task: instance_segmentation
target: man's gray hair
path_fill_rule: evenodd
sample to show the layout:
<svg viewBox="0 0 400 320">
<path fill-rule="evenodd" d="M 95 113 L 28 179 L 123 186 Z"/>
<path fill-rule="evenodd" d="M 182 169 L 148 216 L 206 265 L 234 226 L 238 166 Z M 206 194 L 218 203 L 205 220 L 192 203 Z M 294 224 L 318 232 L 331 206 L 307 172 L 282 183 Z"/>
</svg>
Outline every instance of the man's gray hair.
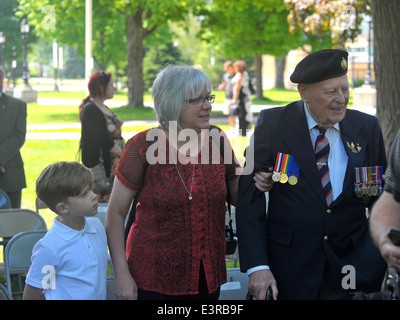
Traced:
<svg viewBox="0 0 400 320">
<path fill-rule="evenodd" d="M 163 128 L 168 128 L 171 121 L 176 121 L 178 124 L 178 128 L 181 129 L 179 121 L 181 112 L 187 103 L 187 100 L 199 97 L 206 88 L 207 94 L 211 94 L 212 86 L 210 81 L 206 74 L 194 67 L 185 65 L 179 66 L 169 65 L 161 71 L 156 78 L 153 84 L 152 93 L 154 103 L 154 107 L 158 121 Z"/>
</svg>

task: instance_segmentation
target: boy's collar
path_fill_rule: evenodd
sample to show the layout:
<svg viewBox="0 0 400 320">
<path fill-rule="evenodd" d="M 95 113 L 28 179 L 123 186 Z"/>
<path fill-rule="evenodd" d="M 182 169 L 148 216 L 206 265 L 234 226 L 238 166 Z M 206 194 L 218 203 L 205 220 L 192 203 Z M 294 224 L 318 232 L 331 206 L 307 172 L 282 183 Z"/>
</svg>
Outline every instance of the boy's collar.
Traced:
<svg viewBox="0 0 400 320">
<path fill-rule="evenodd" d="M 85 225 L 83 229 L 79 231 L 73 229 L 62 223 L 58 220 L 58 215 L 54 220 L 53 231 L 64 240 L 67 241 L 71 240 L 75 237 L 81 234 L 87 233 L 94 234 L 96 233 L 96 229 L 94 227 L 87 223 L 87 220 L 85 216 Z"/>
</svg>

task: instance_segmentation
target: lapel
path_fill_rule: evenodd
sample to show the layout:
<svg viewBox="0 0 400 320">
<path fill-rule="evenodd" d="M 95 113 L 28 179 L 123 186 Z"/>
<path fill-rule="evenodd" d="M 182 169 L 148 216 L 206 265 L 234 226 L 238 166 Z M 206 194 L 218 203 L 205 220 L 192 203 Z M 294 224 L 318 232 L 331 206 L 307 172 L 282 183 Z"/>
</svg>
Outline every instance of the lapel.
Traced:
<svg viewBox="0 0 400 320">
<path fill-rule="evenodd" d="M 289 149 L 299 166 L 305 177 L 310 183 L 323 202 L 325 204 L 325 199 L 317 167 L 315 164 L 314 151 L 311 141 L 304 111 L 304 106 L 302 100 L 288 106 L 285 111 L 283 125 L 280 130 Z M 340 123 L 341 136 L 344 147 L 348 157 L 347 167 L 345 177 L 343 184 L 343 191 L 339 196 L 330 206 L 336 205 L 348 196 L 349 193 L 353 192 L 353 171 L 354 167 L 359 167 L 363 166 L 367 146 L 367 142 L 359 133 L 363 125 L 358 122 L 351 120 L 351 111 L 347 110 L 346 117 Z M 361 148 L 359 150 L 349 147 L 346 143 L 357 145 Z"/>
<path fill-rule="evenodd" d="M 336 205 L 342 201 L 348 194 L 353 192 L 353 180 L 354 178 L 353 171 L 355 167 L 362 167 L 366 156 L 367 142 L 359 133 L 362 127 L 360 123 L 361 122 L 351 121 L 348 116 L 351 111 L 347 110 L 346 116 L 340 123 L 341 136 L 344 148 L 348 157 L 347 167 L 345 176 L 343 184 L 343 191 L 339 196 L 331 205 Z M 355 148 L 351 146 L 353 142 Z M 357 145 L 360 149 L 358 150 L 356 149 Z"/>
<path fill-rule="evenodd" d="M 6 111 L 4 110 L 6 109 L 8 104 L 7 102 L 8 100 L 6 96 L 3 92 L 0 98 L 0 112 Z"/>
<path fill-rule="evenodd" d="M 298 101 L 293 104 L 286 107 L 285 113 L 283 117 L 283 125 L 280 130 L 292 156 L 293 156 L 300 168 L 304 176 L 312 186 L 323 202 L 325 203 L 325 198 L 317 167 L 315 164 L 315 160 L 314 149 L 312 145 L 308 128 L 306 116 L 304 110 L 304 106 L 303 101 Z"/>
</svg>

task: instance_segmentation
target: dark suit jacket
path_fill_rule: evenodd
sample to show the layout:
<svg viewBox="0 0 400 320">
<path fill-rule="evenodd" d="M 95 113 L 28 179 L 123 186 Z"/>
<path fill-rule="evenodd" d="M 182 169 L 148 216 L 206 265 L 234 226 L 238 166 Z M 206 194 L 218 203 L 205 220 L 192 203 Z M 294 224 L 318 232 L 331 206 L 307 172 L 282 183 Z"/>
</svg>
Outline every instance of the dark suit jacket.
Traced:
<svg viewBox="0 0 400 320">
<path fill-rule="evenodd" d="M 20 149 L 23 145 L 25 141 L 26 131 L 26 126 L 27 108 L 26 103 L 18 99 L 8 96 L 3 93 L 0 99 L 0 165 L 4 167 L 6 172 L 4 173 L 0 173 L 0 189 L 9 192 L 17 191 L 26 187 L 25 175 L 24 171 L 23 162 L 20 152 Z"/>
<path fill-rule="evenodd" d="M 370 237 L 365 210 L 366 205 L 354 194 L 353 167 L 381 165 L 385 168 L 387 164 L 381 131 L 376 117 L 352 110 L 347 110 L 345 118 L 340 122 L 341 137 L 348 156 L 348 160 L 342 194 L 328 208 L 325 199 L 315 159 L 302 100 L 286 106 L 262 111 L 259 115 L 252 143 L 246 151 L 246 165 L 252 161 L 252 156 L 249 148 L 254 147 L 254 171 L 264 171 L 273 166 L 278 152 L 291 154 L 300 167 L 299 182 L 295 185 L 276 183 L 269 193 L 268 212 L 266 217 L 266 202 L 264 193 L 257 190 L 253 181 L 253 174 L 241 176 L 239 183 L 238 203 L 236 209 L 241 271 L 260 265 L 269 265 L 277 281 L 280 299 L 316 299 L 322 278 L 325 262 L 329 262 L 339 285 L 346 274 L 341 274 L 344 265 L 353 265 L 356 270 L 356 291 L 378 291 L 385 271 L 386 266 Z M 360 153 L 353 153 L 346 142 L 353 142 L 361 147 Z"/>
</svg>

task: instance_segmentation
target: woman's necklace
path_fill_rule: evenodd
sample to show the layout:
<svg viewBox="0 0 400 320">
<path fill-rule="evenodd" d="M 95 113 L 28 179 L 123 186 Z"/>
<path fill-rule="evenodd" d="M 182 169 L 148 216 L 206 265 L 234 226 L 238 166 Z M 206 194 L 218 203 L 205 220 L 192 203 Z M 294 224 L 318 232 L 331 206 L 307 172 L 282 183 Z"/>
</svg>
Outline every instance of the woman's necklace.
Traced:
<svg viewBox="0 0 400 320">
<path fill-rule="evenodd" d="M 175 162 L 174 160 L 175 167 L 179 176 L 180 179 L 182 183 L 188 194 L 188 200 L 192 200 L 193 199 L 192 195 L 192 191 L 194 180 L 195 164 L 193 164 L 192 180 L 191 183 L 190 192 L 184 181 L 178 168 L 177 163 L 177 162 L 174 155 L 173 155 Z M 170 153 L 173 154 L 173 153 L 174 152 Z"/>
</svg>

